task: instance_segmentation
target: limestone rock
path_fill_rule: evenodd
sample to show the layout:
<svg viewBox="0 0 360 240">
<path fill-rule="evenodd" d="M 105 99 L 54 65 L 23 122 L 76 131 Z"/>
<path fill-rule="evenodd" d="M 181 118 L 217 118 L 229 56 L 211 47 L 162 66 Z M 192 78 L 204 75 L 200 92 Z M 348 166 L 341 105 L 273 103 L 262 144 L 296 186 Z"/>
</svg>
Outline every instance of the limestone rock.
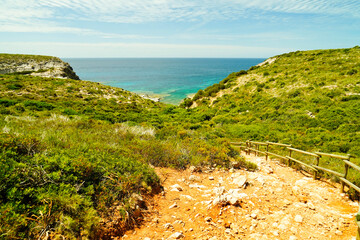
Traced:
<svg viewBox="0 0 360 240">
<path fill-rule="evenodd" d="M 197 172 L 201 172 L 201 168 L 197 166 L 190 166 L 189 169 L 191 173 Z"/>
<path fill-rule="evenodd" d="M 176 232 L 170 236 L 169 239 L 180 239 L 184 237 L 183 233 L 181 232 Z"/>
<path fill-rule="evenodd" d="M 200 177 L 193 175 L 192 174 L 189 178 L 189 181 L 200 181 Z"/>
<path fill-rule="evenodd" d="M 171 191 L 183 191 L 183 188 L 178 184 L 174 184 L 176 185 L 171 186 Z"/>
<path fill-rule="evenodd" d="M 242 175 L 242 176 L 237 177 L 233 179 L 233 184 L 235 184 L 239 186 L 240 188 L 245 187 L 247 183 L 247 179 L 246 176 Z"/>
<path fill-rule="evenodd" d="M 302 216 L 298 215 L 296 215 L 294 220 L 299 223 L 303 222 L 303 220 Z"/>
<path fill-rule="evenodd" d="M 170 209 L 178 207 L 177 203 L 175 203 L 168 208 Z"/>
<path fill-rule="evenodd" d="M 48 57 L 44 56 L 41 58 L 35 58 L 38 56 L 34 56 L 34 59 L 31 59 L 31 55 L 30 57 L 25 57 L 16 61 L 0 62 L 0 74 L 17 73 L 22 73 L 26 72 L 26 73 L 34 76 L 49 77 L 68 79 L 72 79 L 79 80 L 79 78 L 73 70 L 73 68 L 67 63 L 56 57 Z"/>
</svg>

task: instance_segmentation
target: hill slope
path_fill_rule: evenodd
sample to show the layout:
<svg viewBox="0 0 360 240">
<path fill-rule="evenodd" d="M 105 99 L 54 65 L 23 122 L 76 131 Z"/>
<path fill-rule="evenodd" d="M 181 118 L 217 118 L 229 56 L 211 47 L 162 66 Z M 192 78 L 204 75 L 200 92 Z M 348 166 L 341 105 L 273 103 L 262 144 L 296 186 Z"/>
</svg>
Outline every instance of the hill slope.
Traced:
<svg viewBox="0 0 360 240">
<path fill-rule="evenodd" d="M 186 100 L 183 106 L 200 106 L 213 115 L 211 121 L 217 124 L 221 124 L 230 137 L 237 138 L 276 141 L 282 141 L 294 144 L 300 148 L 307 149 L 311 146 L 312 150 L 322 150 L 328 152 L 351 153 L 360 157 L 360 46 L 349 49 L 323 50 L 296 52 L 275 56 L 270 64 L 266 63 L 261 66 L 252 67 L 247 71 L 242 71 L 234 73 L 219 83 L 204 90 L 200 90 L 192 100 Z"/>
<path fill-rule="evenodd" d="M 128 228 L 140 223 L 142 213 L 146 207 L 140 195 L 150 195 L 158 192 L 161 188 L 159 179 L 151 166 L 170 167 L 182 169 L 189 165 L 207 165 L 229 166 L 231 161 L 242 161 L 241 157 L 230 145 L 226 139 L 196 131 L 199 117 L 188 116 L 188 110 L 148 100 L 128 91 L 91 82 L 68 79 L 48 78 L 18 74 L 5 74 L 0 77 L 0 238 L 40 239 L 49 237 L 70 239 L 91 238 L 111 239 L 112 236 L 119 236 Z"/>
</svg>

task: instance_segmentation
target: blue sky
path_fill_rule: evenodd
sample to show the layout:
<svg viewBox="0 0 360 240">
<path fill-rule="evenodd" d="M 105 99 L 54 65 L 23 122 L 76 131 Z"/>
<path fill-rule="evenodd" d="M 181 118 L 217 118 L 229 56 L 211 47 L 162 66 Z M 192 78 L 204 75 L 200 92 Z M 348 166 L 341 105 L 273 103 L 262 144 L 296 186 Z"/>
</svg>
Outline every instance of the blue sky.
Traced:
<svg viewBox="0 0 360 240">
<path fill-rule="evenodd" d="M 268 57 L 286 52 L 298 50 L 353 47 L 360 44 L 360 0 L 193 0 L 0 0 L 0 52 L 51 55 L 62 57 Z"/>
</svg>

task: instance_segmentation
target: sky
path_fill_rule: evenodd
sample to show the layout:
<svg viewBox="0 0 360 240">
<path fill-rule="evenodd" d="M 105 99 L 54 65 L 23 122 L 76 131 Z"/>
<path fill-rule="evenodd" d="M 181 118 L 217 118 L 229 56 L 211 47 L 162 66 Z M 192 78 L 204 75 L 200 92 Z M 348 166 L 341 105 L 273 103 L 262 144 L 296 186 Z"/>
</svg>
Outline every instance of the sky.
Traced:
<svg viewBox="0 0 360 240">
<path fill-rule="evenodd" d="M 71 57 L 125 57 L 154 57 L 257 58 L 265 58 L 291 51 L 302 50 L 352 47 L 360 44 L 360 0 L 355 0 L 0 0 L 0 53 L 15 53 L 49 55 L 66 58 Z"/>
</svg>

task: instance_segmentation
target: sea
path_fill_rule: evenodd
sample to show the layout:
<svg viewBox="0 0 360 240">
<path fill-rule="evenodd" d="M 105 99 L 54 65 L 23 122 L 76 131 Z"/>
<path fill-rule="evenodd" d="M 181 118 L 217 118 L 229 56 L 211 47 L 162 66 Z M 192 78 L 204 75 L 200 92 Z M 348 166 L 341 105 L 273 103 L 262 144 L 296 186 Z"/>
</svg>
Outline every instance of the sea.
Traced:
<svg viewBox="0 0 360 240">
<path fill-rule="evenodd" d="M 101 83 L 105 85 L 122 88 L 140 94 L 146 94 L 152 97 L 160 98 L 162 102 L 177 105 L 185 98 L 194 94 L 198 91 L 219 82 L 233 72 L 237 72 L 241 70 L 246 70 L 255 65 L 266 60 L 263 58 L 64 58 L 63 60 L 69 63 L 80 78 L 81 79 Z"/>
</svg>

